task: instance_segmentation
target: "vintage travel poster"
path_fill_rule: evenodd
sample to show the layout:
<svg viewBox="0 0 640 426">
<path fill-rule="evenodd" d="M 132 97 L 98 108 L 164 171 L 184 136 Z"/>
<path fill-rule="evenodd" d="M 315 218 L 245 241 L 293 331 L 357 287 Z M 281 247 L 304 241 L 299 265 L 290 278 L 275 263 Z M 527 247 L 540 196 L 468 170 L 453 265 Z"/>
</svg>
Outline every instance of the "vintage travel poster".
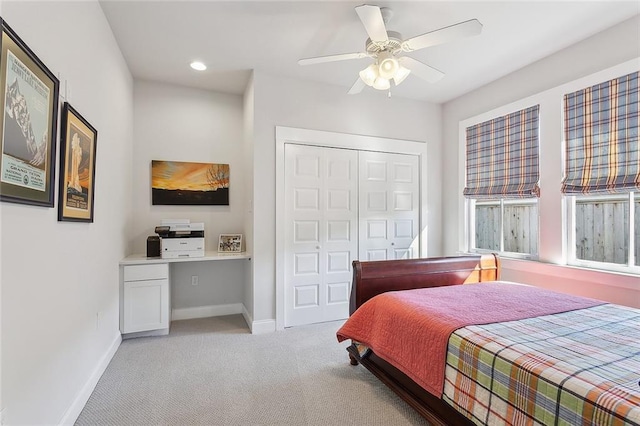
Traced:
<svg viewBox="0 0 640 426">
<path fill-rule="evenodd" d="M 0 181 L 38 191 L 45 191 L 48 161 L 48 143 L 49 105 L 51 94 L 49 88 L 10 51 L 7 51 L 7 60 L 5 94 L 5 110 L 3 127 L 2 166 Z"/>
<path fill-rule="evenodd" d="M 2 100 L 0 118 L 0 200 L 16 203 L 54 207 L 54 192 L 53 187 L 57 121 L 59 81 L 8 25 L 0 18 L 2 29 L 0 68 L 0 96 Z"/>
</svg>

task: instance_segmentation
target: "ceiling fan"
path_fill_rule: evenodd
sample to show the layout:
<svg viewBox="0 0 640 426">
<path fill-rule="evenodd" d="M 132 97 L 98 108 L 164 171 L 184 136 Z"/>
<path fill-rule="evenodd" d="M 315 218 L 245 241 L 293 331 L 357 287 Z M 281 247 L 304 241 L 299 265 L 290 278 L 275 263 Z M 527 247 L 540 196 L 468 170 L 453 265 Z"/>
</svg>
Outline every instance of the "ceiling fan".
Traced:
<svg viewBox="0 0 640 426">
<path fill-rule="evenodd" d="M 438 81 L 444 76 L 442 72 L 426 64 L 408 56 L 402 54 L 452 41 L 458 39 L 479 34 L 482 29 L 482 25 L 477 19 L 473 19 L 435 30 L 427 33 L 403 40 L 400 33 L 386 30 L 386 26 L 393 12 L 388 8 L 365 4 L 354 8 L 362 22 L 369 37 L 365 44 L 365 52 L 349 53 L 299 59 L 299 65 L 309 65 L 321 63 L 370 57 L 375 61 L 366 68 L 359 72 L 359 77 L 351 88 L 348 93 L 353 94 L 361 92 L 366 85 L 379 90 L 390 90 L 392 80 L 396 87 L 411 73 L 431 83 Z"/>
</svg>

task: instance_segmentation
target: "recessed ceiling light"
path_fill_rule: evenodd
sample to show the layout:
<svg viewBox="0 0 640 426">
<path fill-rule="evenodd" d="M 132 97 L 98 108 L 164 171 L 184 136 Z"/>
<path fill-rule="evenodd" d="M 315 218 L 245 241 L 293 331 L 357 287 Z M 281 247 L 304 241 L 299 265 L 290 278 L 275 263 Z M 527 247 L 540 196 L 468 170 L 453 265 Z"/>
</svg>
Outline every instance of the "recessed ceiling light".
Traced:
<svg viewBox="0 0 640 426">
<path fill-rule="evenodd" d="M 201 62 L 195 61 L 190 64 L 191 68 L 198 71 L 203 71 L 207 69 L 206 65 Z"/>
</svg>

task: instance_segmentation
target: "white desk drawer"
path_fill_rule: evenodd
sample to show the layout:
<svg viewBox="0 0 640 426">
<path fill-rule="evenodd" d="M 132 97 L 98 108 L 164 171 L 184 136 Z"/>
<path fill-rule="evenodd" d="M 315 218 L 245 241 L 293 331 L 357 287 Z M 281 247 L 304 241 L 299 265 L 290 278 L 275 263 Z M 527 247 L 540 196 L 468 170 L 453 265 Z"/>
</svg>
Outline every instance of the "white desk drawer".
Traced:
<svg viewBox="0 0 640 426">
<path fill-rule="evenodd" d="M 155 264 L 151 265 L 134 265 L 124 266 L 123 277 L 124 281 L 135 281 L 159 279 L 164 279 L 168 278 L 168 264 Z"/>
</svg>

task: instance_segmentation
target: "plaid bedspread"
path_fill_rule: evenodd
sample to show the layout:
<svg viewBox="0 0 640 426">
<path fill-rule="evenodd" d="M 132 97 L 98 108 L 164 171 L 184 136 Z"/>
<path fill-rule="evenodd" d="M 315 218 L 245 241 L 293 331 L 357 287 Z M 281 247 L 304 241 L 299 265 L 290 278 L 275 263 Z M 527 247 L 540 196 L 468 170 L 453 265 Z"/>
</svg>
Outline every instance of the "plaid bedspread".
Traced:
<svg viewBox="0 0 640 426">
<path fill-rule="evenodd" d="M 640 310 L 614 305 L 606 304 L 579 310 L 516 321 L 465 327 L 454 332 L 449 341 L 443 399 L 478 425 L 635 425 L 640 426 Z"/>
</svg>

